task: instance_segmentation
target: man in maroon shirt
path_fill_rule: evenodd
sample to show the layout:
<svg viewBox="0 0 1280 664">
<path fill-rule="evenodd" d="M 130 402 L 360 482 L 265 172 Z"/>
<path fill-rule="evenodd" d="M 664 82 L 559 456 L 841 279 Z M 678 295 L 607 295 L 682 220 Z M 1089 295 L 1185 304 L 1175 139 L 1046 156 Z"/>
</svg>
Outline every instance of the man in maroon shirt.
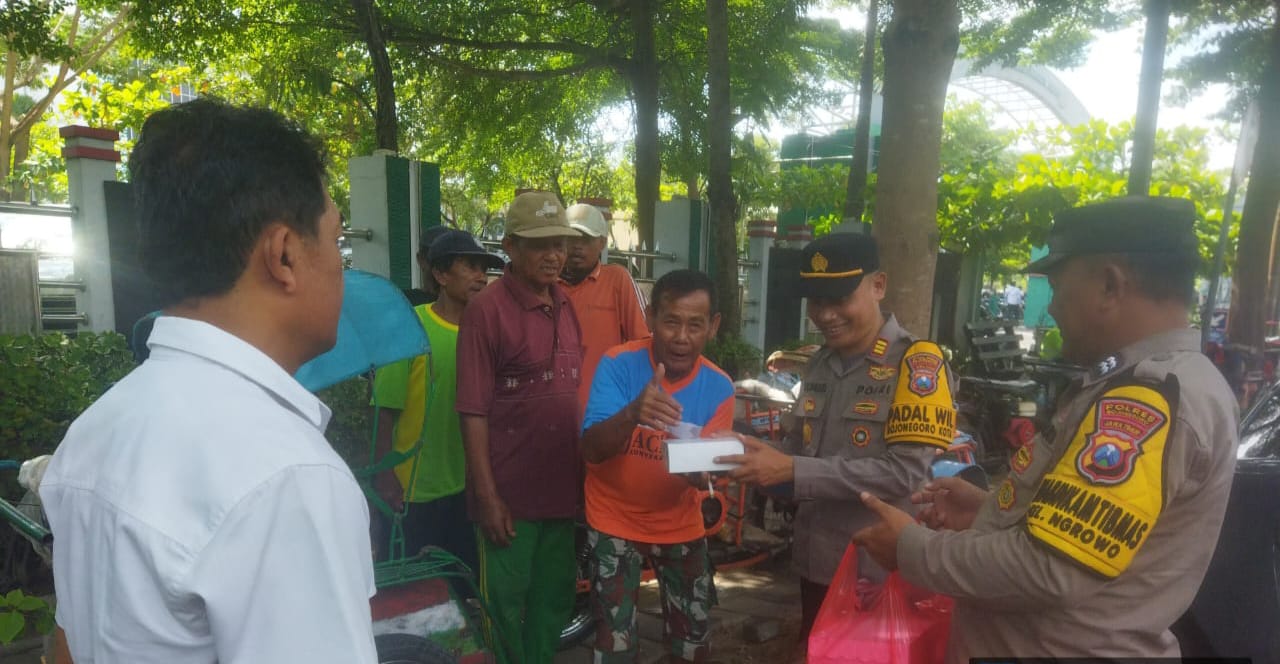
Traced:
<svg viewBox="0 0 1280 664">
<path fill-rule="evenodd" d="M 566 259 L 566 238 L 576 236 L 555 196 L 533 191 L 518 195 L 508 211 L 503 248 L 512 260 L 501 278 L 472 298 L 461 320 L 457 351 L 457 404 L 468 465 L 467 505 L 478 532 L 480 589 L 504 643 L 493 643 L 501 661 L 511 664 L 551 664 L 561 629 L 571 615 L 575 591 L 574 524 L 581 488 L 577 417 L 583 341 L 578 320 L 566 294 L 556 284 Z"/>
</svg>

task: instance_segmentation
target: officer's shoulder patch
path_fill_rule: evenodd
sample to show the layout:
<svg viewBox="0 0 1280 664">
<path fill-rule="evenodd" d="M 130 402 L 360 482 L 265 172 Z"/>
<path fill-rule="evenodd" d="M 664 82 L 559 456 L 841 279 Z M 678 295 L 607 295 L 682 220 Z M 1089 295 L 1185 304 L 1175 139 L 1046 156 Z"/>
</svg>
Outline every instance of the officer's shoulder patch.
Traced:
<svg viewBox="0 0 1280 664">
<path fill-rule="evenodd" d="M 926 444 L 945 449 L 951 444 L 955 434 L 955 412 L 949 380 L 941 350 L 936 344 L 928 341 L 915 341 L 906 349 L 899 366 L 893 401 L 885 428 L 886 444 L 907 443 Z"/>
<path fill-rule="evenodd" d="M 1160 387 L 1134 382 L 1112 386 L 1094 401 L 1076 427 L 1064 455 L 1044 478 L 1027 513 L 1028 534 L 1075 561 L 1111 579 L 1123 572 L 1146 540 L 1162 510 L 1164 498 L 1164 460 L 1171 424 L 1176 385 L 1166 383 Z"/>
</svg>

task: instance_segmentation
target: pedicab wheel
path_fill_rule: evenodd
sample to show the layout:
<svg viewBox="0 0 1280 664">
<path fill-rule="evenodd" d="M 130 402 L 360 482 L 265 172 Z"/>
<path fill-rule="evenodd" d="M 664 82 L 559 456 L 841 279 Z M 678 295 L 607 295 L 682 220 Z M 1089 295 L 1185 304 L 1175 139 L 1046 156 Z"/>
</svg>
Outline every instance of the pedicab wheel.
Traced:
<svg viewBox="0 0 1280 664">
<path fill-rule="evenodd" d="M 594 626 L 594 619 L 591 612 L 590 599 L 590 551 L 585 524 L 579 523 L 575 529 L 576 592 L 571 617 L 562 630 L 559 638 L 558 649 L 565 650 L 577 645 L 587 638 L 592 633 Z"/>
<path fill-rule="evenodd" d="M 458 660 L 450 653 L 428 639 L 412 634 L 395 633 L 375 636 L 375 643 L 379 664 L 457 664 Z"/>
<path fill-rule="evenodd" d="M 583 641 L 592 633 L 594 626 L 594 619 L 591 614 L 589 602 L 589 593 L 579 593 L 575 598 L 574 612 L 569 621 L 562 630 L 559 640 L 558 649 L 565 650 L 574 647 Z"/>
</svg>

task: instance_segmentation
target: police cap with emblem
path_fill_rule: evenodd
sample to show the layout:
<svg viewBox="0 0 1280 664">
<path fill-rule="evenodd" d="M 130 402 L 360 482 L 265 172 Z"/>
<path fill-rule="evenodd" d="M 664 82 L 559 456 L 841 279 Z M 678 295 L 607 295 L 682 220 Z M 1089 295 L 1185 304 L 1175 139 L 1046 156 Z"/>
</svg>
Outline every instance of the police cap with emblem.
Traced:
<svg viewBox="0 0 1280 664">
<path fill-rule="evenodd" d="M 1191 200 L 1166 197 L 1129 196 L 1069 209 L 1057 213 L 1048 240 L 1049 253 L 1026 267 L 1025 272 L 1046 273 L 1071 256 L 1095 254 L 1157 254 L 1173 257 L 1191 257 L 1197 254 L 1197 241 L 1194 233 L 1195 207 Z"/>
<path fill-rule="evenodd" d="M 876 272 L 880 267 L 877 242 L 871 235 L 851 233 L 832 233 L 810 242 L 803 250 L 800 267 L 798 292 L 801 297 L 842 298 L 855 290 L 864 276 Z"/>
</svg>

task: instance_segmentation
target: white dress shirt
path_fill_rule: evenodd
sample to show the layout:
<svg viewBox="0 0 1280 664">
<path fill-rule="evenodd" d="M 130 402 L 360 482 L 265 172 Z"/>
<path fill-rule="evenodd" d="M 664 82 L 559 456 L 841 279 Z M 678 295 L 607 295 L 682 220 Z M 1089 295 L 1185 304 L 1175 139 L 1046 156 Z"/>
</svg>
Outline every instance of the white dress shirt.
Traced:
<svg viewBox="0 0 1280 664">
<path fill-rule="evenodd" d="M 75 664 L 113 663 L 134 664 L 293 662 L 348 664 L 376 661 L 368 599 L 374 592 L 366 502 L 349 469 L 322 436 L 331 411 L 260 350 L 217 327 L 190 319 L 159 317 L 149 340 L 151 356 L 76 419 L 54 455 L 39 490 L 53 532 L 57 623 L 65 630 Z"/>
<path fill-rule="evenodd" d="M 1004 293 L 1005 303 L 1008 305 L 1023 305 L 1023 291 L 1015 285 L 1006 286 Z"/>
</svg>

